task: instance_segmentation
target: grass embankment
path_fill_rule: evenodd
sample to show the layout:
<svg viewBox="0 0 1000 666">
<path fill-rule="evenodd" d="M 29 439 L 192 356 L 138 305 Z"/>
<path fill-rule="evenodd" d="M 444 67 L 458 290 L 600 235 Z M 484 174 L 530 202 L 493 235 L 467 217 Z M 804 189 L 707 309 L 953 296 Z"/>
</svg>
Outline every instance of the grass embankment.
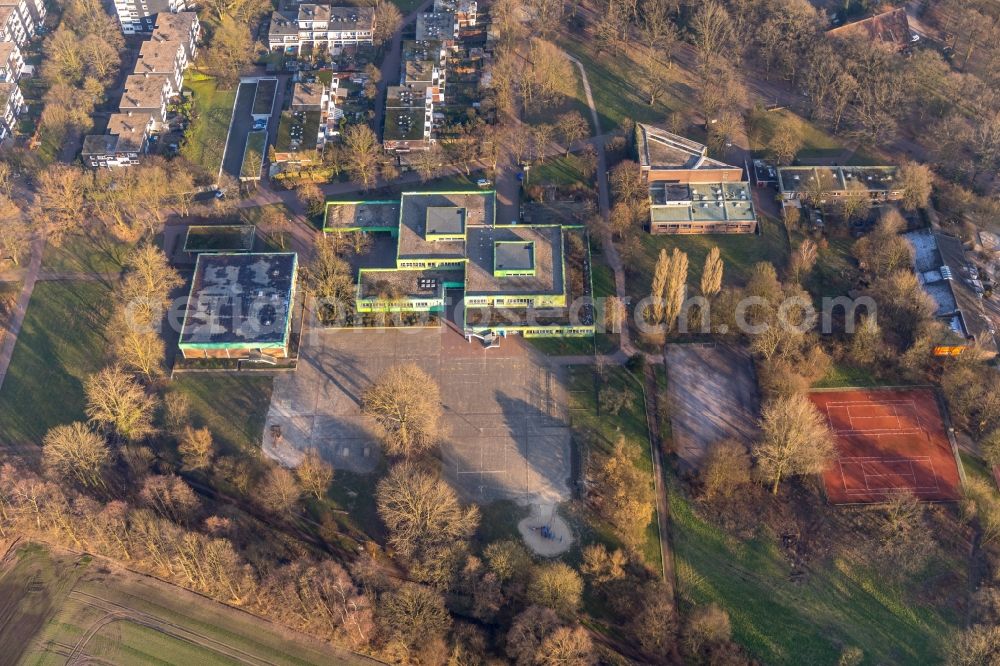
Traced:
<svg viewBox="0 0 1000 666">
<path fill-rule="evenodd" d="M 128 244 L 117 241 L 107 235 L 84 229 L 81 233 L 67 236 L 59 246 L 47 244 L 43 256 L 43 271 L 70 272 L 90 274 L 112 273 L 121 271 L 124 266 L 127 255 L 131 248 Z"/>
<path fill-rule="evenodd" d="M 960 619 L 887 582 L 883 576 L 837 556 L 811 562 L 806 577 L 791 581 L 789 564 L 773 536 L 745 540 L 735 538 L 697 516 L 693 504 L 679 488 L 675 478 L 668 483 L 671 512 L 671 541 L 676 562 L 679 592 L 683 599 L 700 604 L 716 602 L 730 613 L 734 636 L 755 657 L 768 664 L 836 663 L 845 645 L 863 649 L 866 663 L 938 663 L 942 649 Z M 920 573 L 925 577 L 948 573 L 949 562 L 937 564 L 945 570 Z M 949 565 L 960 568 L 960 561 Z"/>
<path fill-rule="evenodd" d="M 662 122 L 672 111 L 683 110 L 687 105 L 682 94 L 690 94 L 689 89 L 675 80 L 679 69 L 660 67 L 653 73 L 623 52 L 616 55 L 597 52 L 597 42 L 587 36 L 568 32 L 559 41 L 560 46 L 580 61 L 585 68 L 599 118 L 602 132 L 608 133 L 618 128 L 626 118 L 639 122 Z M 654 104 L 649 104 L 649 94 L 634 83 L 638 81 L 653 80 L 646 77 L 657 77 L 664 82 L 663 91 L 657 98 Z"/>
<path fill-rule="evenodd" d="M 85 420 L 83 383 L 87 377 L 103 368 L 105 357 L 104 327 L 110 313 L 109 287 L 98 282 L 67 281 L 63 282 L 38 282 L 35 287 L 0 396 L 0 441 L 7 444 L 39 444 L 49 427 L 77 420 Z"/>
</svg>

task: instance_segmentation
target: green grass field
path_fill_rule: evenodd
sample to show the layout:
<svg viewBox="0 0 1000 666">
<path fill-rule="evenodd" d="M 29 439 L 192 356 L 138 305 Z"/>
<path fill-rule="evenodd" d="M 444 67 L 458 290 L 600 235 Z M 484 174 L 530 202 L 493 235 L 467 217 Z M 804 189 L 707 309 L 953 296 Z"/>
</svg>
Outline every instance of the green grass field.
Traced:
<svg viewBox="0 0 1000 666">
<path fill-rule="evenodd" d="M 638 300 L 649 294 L 650 284 L 656 260 L 662 247 L 669 253 L 676 247 L 688 254 L 689 262 L 688 286 L 696 286 L 699 282 L 705 258 L 712 246 L 719 246 L 724 265 L 724 285 L 744 286 L 754 263 L 765 261 L 772 262 L 780 272 L 786 264 L 790 252 L 788 239 L 783 222 L 760 215 L 761 235 L 651 235 L 642 231 L 639 236 L 644 251 L 636 260 L 637 271 L 627 274 L 626 285 L 627 293 Z"/>
<path fill-rule="evenodd" d="M 640 122 L 661 122 L 673 111 L 682 109 L 688 104 L 679 96 L 681 89 L 675 84 L 668 84 L 664 93 L 660 95 L 656 103 L 650 106 L 648 96 L 633 83 L 647 75 L 645 69 L 623 54 L 596 53 L 596 42 L 568 32 L 558 43 L 561 47 L 580 60 L 586 70 L 600 121 L 602 132 L 610 132 L 619 127 L 625 118 Z M 660 69 L 654 75 L 671 79 L 672 72 Z"/>
<path fill-rule="evenodd" d="M 217 175 L 221 166 L 237 90 L 218 90 L 215 80 L 198 75 L 190 75 L 183 85 L 193 93 L 194 103 L 193 118 L 180 154 L 193 163 L 200 166 L 214 179 Z"/>
<path fill-rule="evenodd" d="M 541 185 L 571 186 L 577 183 L 592 185 L 592 179 L 585 179 L 582 172 L 582 159 L 579 155 L 571 154 L 548 159 L 535 164 L 530 171 L 530 185 Z"/>
<path fill-rule="evenodd" d="M 67 236 L 59 247 L 47 243 L 43 256 L 43 269 L 51 271 L 77 272 L 84 273 L 104 273 L 122 271 L 130 245 L 116 241 L 105 234 L 98 235 L 85 230 L 80 233 Z"/>
<path fill-rule="evenodd" d="M 635 455 L 634 464 L 641 470 L 649 475 L 649 484 L 653 483 L 648 433 L 643 392 L 640 382 L 623 366 L 608 367 L 606 379 L 599 379 L 591 366 L 570 366 L 568 382 L 572 428 L 578 442 L 588 442 L 596 453 L 609 454 L 618 438 L 623 436 L 633 449 Z M 601 412 L 598 403 L 598 388 L 605 385 L 625 390 L 631 395 L 624 409 L 616 416 Z M 644 561 L 652 570 L 659 571 L 661 567 L 658 527 L 655 512 L 646 532 L 646 538 L 640 549 Z M 590 525 L 599 540 L 612 544 L 618 544 L 610 525 L 603 525 L 594 519 Z"/>
<path fill-rule="evenodd" d="M 0 576 L 0 605 L 4 616 L 18 619 L 0 626 L 0 643 L 6 647 L 0 662 L 42 666 L 65 664 L 75 647 L 76 661 L 124 666 L 152 664 L 213 666 L 258 663 L 304 666 L 331 663 L 366 663 L 370 662 L 168 584 L 130 572 L 107 569 L 102 562 L 67 552 L 57 552 L 29 543 L 10 555 Z"/>
<path fill-rule="evenodd" d="M 217 446 L 227 453 L 255 451 L 260 446 L 272 389 L 272 378 L 268 376 L 255 376 L 248 373 L 182 373 L 175 376 L 169 390 L 185 393 L 190 400 L 193 419 L 196 427 L 209 427 Z"/>
<path fill-rule="evenodd" d="M 98 282 L 38 282 L 35 287 L 0 396 L 0 442 L 11 444 L 39 443 L 47 430 L 53 426 L 85 418 L 83 383 L 87 376 L 102 369 L 105 358 L 104 326 L 110 311 L 108 287 Z"/>
<path fill-rule="evenodd" d="M 836 664 L 843 646 L 854 646 L 863 649 L 866 664 L 891 663 L 940 663 L 942 647 L 959 619 L 886 583 L 882 577 L 835 556 L 810 562 L 805 579 L 790 581 L 788 560 L 779 549 L 775 538 L 738 540 L 698 517 L 691 503 L 678 488 L 676 479 L 671 478 L 668 484 L 671 519 L 671 541 L 676 560 L 679 594 L 688 601 L 700 604 L 716 602 L 730 614 L 734 636 L 756 658 L 766 664 Z M 961 562 L 938 563 L 939 571 L 926 572 L 931 576 L 948 572 L 961 576 Z"/>
</svg>

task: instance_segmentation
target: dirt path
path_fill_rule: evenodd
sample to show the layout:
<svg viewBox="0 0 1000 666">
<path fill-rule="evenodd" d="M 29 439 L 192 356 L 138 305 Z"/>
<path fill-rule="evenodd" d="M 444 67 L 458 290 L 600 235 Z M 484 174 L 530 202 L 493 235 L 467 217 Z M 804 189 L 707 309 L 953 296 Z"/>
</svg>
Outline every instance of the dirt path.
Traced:
<svg viewBox="0 0 1000 666">
<path fill-rule="evenodd" d="M 662 569 L 661 573 L 664 581 L 668 588 L 671 599 L 676 606 L 676 586 L 675 567 L 669 539 L 669 507 L 665 487 L 665 479 L 662 460 L 661 434 L 659 430 L 661 409 L 665 409 L 665 405 L 662 406 L 662 397 L 658 394 L 654 367 L 647 363 L 644 369 L 644 394 L 653 470 Z M 665 357 L 659 361 L 665 365 Z"/>
<path fill-rule="evenodd" d="M 45 244 L 44 238 L 39 236 L 32 241 L 30 260 L 23 279 L 22 291 L 7 323 L 5 332 L 0 348 L 0 389 L 2 387 L 25 316 L 36 283 L 39 277 Z"/>
</svg>

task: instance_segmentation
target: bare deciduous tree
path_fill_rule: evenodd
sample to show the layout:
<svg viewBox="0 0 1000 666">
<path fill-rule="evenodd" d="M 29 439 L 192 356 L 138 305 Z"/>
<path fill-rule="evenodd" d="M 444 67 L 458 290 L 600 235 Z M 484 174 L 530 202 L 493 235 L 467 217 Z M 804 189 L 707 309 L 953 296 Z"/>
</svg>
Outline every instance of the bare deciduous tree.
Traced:
<svg viewBox="0 0 1000 666">
<path fill-rule="evenodd" d="M 199 470 L 207 468 L 211 465 L 214 455 L 214 446 L 211 431 L 207 428 L 194 428 L 188 425 L 183 429 L 178 446 L 178 451 L 182 459 L 185 468 L 191 470 Z"/>
<path fill-rule="evenodd" d="M 111 460 L 111 452 L 104 438 L 90 430 L 85 423 L 75 422 L 67 425 L 55 426 L 46 433 L 43 443 L 42 455 L 44 464 L 47 470 L 56 476 L 76 479 L 81 484 L 88 487 L 103 486 L 102 472 Z"/>
<path fill-rule="evenodd" d="M 374 183 L 378 171 L 380 154 L 381 150 L 374 132 L 367 125 L 356 124 L 349 127 L 344 133 L 343 139 L 346 150 L 347 169 L 352 179 L 360 183 L 364 189 L 369 189 Z"/>
<path fill-rule="evenodd" d="M 801 282 L 814 268 L 818 258 L 818 247 L 815 242 L 806 237 L 793 253 L 790 260 L 789 271 L 793 279 L 797 282 Z"/>
<path fill-rule="evenodd" d="M 479 513 L 475 506 L 462 508 L 454 491 L 446 482 L 435 475 L 421 470 L 409 463 L 395 465 L 378 484 L 376 495 L 376 504 L 379 515 L 389 530 L 388 544 L 405 557 L 412 557 L 440 545 L 468 539 L 478 525 Z"/>
<path fill-rule="evenodd" d="M 721 289 L 724 269 L 724 265 L 719 247 L 713 246 L 706 257 L 703 268 L 700 284 L 701 294 L 707 298 L 711 298 L 718 294 Z"/>
<path fill-rule="evenodd" d="M 153 433 L 153 413 L 156 402 L 131 375 L 118 366 L 111 366 L 89 377 L 85 383 L 86 403 L 86 414 L 93 423 L 127 441 L 138 441 Z"/>
<path fill-rule="evenodd" d="M 825 420 L 805 394 L 795 394 L 790 396 L 777 398 L 763 406 L 761 422 L 761 439 L 754 444 L 753 451 L 762 478 L 771 484 L 772 492 L 776 494 L 781 480 L 788 476 L 817 474 L 823 471 L 833 455 L 832 435 Z"/>
<path fill-rule="evenodd" d="M 311 448 L 306 451 L 302 460 L 295 471 L 296 475 L 303 490 L 317 499 L 321 499 L 326 493 L 332 480 L 334 471 L 332 466 L 323 459 L 317 449 Z"/>
<path fill-rule="evenodd" d="M 260 489 L 259 500 L 266 509 L 275 513 L 283 513 L 290 512 L 297 504 L 301 497 L 302 491 L 294 474 L 286 468 L 279 466 L 273 466 L 269 470 Z"/>
<path fill-rule="evenodd" d="M 414 363 L 389 368 L 362 396 L 362 411 L 374 419 L 380 430 L 385 450 L 388 455 L 409 457 L 425 452 L 437 444 L 440 433 L 441 406 L 439 389 L 434 379 Z"/>
<path fill-rule="evenodd" d="M 704 463 L 701 478 L 704 485 L 703 497 L 707 500 L 712 500 L 718 497 L 730 497 L 741 487 L 747 485 L 750 481 L 751 462 L 746 447 L 740 442 L 728 438 L 715 443 L 710 447 Z"/>
</svg>

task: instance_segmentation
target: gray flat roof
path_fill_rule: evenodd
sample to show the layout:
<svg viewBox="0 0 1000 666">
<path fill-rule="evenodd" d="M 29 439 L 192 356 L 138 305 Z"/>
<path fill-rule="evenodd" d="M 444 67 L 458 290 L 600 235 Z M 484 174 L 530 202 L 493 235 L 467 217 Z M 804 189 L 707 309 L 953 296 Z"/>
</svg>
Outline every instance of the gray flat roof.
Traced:
<svg viewBox="0 0 1000 666">
<path fill-rule="evenodd" d="M 564 288 L 562 246 L 562 229 L 558 226 L 541 226 L 512 225 L 491 227 L 485 226 L 469 227 L 467 246 L 469 260 L 466 266 L 466 295 L 553 295 L 563 293 Z M 498 242 L 517 243 L 522 246 L 529 242 L 533 244 L 534 275 L 497 277 L 494 273 L 494 260 Z"/>
<path fill-rule="evenodd" d="M 738 169 L 741 168 L 707 157 L 707 146 L 668 131 L 664 128 L 649 124 L 637 124 L 636 129 L 637 148 L 641 165 L 654 169 Z"/>
<path fill-rule="evenodd" d="M 289 326 L 297 267 L 297 255 L 293 253 L 232 253 L 206 254 L 199 254 L 180 336 L 180 345 L 228 346 L 239 347 L 284 343 Z"/>
<path fill-rule="evenodd" d="M 508 271 L 529 270 L 534 269 L 534 241 L 496 241 L 495 246 L 495 269 Z"/>
<path fill-rule="evenodd" d="M 399 235 L 398 259 L 438 258 L 452 258 L 461 259 L 465 257 L 465 243 L 461 241 L 427 241 L 425 238 L 428 207 L 458 207 L 464 209 L 465 224 L 467 230 L 474 226 L 494 223 L 495 197 L 493 192 L 472 193 L 462 192 L 430 192 L 428 193 L 402 193 L 401 198 L 401 221 Z"/>
<path fill-rule="evenodd" d="M 894 188 L 897 169 L 892 166 L 868 166 L 846 167 L 800 166 L 796 167 L 778 167 L 778 180 L 782 191 L 807 191 L 818 182 L 822 191 L 846 191 L 850 182 L 858 182 L 870 191 L 888 191 Z"/>
<path fill-rule="evenodd" d="M 460 234 L 464 232 L 465 226 L 465 214 L 463 208 L 454 206 L 429 206 L 426 210 L 426 232 L 429 234 Z"/>
<path fill-rule="evenodd" d="M 398 228 L 401 208 L 398 201 L 366 201 L 364 202 L 328 202 L 326 208 L 325 228 L 333 230 L 339 229 L 368 228 L 394 229 Z"/>
</svg>

